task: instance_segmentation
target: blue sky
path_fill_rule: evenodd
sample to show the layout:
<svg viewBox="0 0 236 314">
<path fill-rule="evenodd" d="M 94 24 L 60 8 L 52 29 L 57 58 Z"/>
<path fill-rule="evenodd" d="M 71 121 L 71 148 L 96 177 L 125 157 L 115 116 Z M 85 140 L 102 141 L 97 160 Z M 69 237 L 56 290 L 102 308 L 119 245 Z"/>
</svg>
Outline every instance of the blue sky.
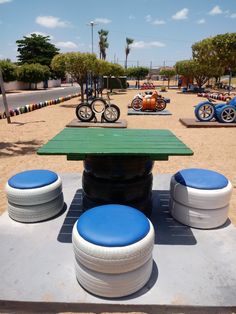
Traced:
<svg viewBox="0 0 236 314">
<path fill-rule="evenodd" d="M 207 37 L 228 32 L 236 32 L 236 0 L 146 0 L 41 0 L 37 1 L 23 0 L 0 0 L 0 59 L 9 58 L 16 62 L 17 50 L 16 41 L 24 36 L 34 32 L 51 36 L 51 41 L 63 52 L 72 51 L 91 52 L 91 26 L 87 25 L 93 20 L 96 24 L 94 28 L 94 52 L 98 54 L 98 31 L 102 28 L 109 31 L 108 39 L 109 45 L 107 52 L 107 60 L 124 64 L 125 54 L 125 44 L 126 36 L 135 40 L 128 58 L 128 66 L 148 66 L 157 67 L 163 65 L 173 65 L 176 61 L 191 58 L 191 45 L 195 42 Z"/>
</svg>

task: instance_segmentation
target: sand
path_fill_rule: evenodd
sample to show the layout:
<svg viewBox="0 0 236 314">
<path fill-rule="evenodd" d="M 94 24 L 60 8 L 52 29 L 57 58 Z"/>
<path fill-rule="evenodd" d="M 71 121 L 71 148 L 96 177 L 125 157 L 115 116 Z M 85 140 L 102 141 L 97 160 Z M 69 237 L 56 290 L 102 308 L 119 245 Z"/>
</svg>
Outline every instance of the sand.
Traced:
<svg viewBox="0 0 236 314">
<path fill-rule="evenodd" d="M 136 90 L 129 90 L 126 92 L 120 92 L 111 96 L 113 103 L 119 105 L 121 112 L 121 118 L 127 120 L 129 128 L 156 129 L 169 129 L 189 147 L 194 151 L 194 156 L 176 156 L 170 157 L 168 161 L 159 161 L 155 162 L 153 173 L 174 173 L 183 168 L 198 167 L 210 169 L 217 171 L 225 175 L 232 183 L 234 187 L 233 194 L 231 199 L 229 217 L 232 223 L 236 224 L 236 128 L 212 128 L 188 129 L 179 122 L 179 118 L 194 118 L 194 105 L 198 104 L 203 99 L 194 94 L 183 94 L 176 90 L 170 90 L 161 94 L 171 99 L 171 103 L 167 105 L 167 109 L 173 114 L 166 116 L 127 116 L 127 106 L 137 92 Z M 28 113 L 17 116 L 11 118 L 12 123 L 8 125 L 6 120 L 0 120 L 0 132 L 1 136 L 0 147 L 0 171 L 1 175 L 0 186 L 0 213 L 2 213 L 7 209 L 7 204 L 4 189 L 5 184 L 10 177 L 18 172 L 31 169 L 50 169 L 59 173 L 68 172 L 82 172 L 83 168 L 83 162 L 79 161 L 67 161 L 65 156 L 40 156 L 36 154 L 37 149 L 53 137 L 63 129 L 68 122 L 75 118 L 75 107 L 80 102 L 79 98 L 75 98 L 63 103 L 47 107 Z"/>
</svg>

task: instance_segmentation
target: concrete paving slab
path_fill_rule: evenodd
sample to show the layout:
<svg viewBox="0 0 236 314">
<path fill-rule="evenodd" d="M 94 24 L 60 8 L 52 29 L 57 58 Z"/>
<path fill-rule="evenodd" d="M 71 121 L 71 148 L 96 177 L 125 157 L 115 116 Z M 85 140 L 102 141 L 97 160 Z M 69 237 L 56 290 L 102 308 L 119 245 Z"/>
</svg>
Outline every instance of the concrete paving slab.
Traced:
<svg viewBox="0 0 236 314">
<path fill-rule="evenodd" d="M 209 128 L 230 127 L 236 127 L 236 122 L 230 123 L 223 123 L 216 121 L 203 122 L 192 118 L 180 118 L 179 120 L 182 124 L 188 128 Z"/>
<path fill-rule="evenodd" d="M 160 111 L 136 111 L 131 108 L 132 109 L 128 109 L 128 115 L 172 115 L 172 113 L 168 110 L 167 109 Z"/>
<path fill-rule="evenodd" d="M 152 310 L 162 305 L 169 306 L 207 306 L 230 307 L 236 306 L 236 229 L 228 220 L 223 227 L 213 230 L 203 230 L 193 229 L 178 223 L 169 214 L 169 187 L 171 174 L 164 174 L 154 175 L 153 190 L 153 212 L 151 219 L 155 227 L 156 235 L 153 256 L 154 260 L 152 276 L 146 286 L 138 292 L 128 297 L 111 300 L 94 296 L 84 290 L 77 282 L 74 269 L 74 259 L 71 240 L 71 232 L 74 223 L 82 213 L 81 204 L 81 174 L 72 174 L 66 173 L 61 175 L 66 205 L 62 213 L 55 218 L 45 222 L 30 224 L 17 223 L 9 218 L 6 211 L 0 218 L 0 308 L 6 308 L 6 304 L 16 306 L 17 302 L 22 302 L 27 306 L 28 302 L 47 305 L 58 304 L 73 304 L 89 306 L 98 305 L 115 306 L 149 306 Z"/>
<path fill-rule="evenodd" d="M 127 121 L 123 119 L 121 119 L 113 123 L 103 122 L 93 122 L 95 121 L 87 122 L 83 122 L 75 118 L 66 125 L 66 127 L 94 127 L 111 128 L 127 128 Z"/>
</svg>

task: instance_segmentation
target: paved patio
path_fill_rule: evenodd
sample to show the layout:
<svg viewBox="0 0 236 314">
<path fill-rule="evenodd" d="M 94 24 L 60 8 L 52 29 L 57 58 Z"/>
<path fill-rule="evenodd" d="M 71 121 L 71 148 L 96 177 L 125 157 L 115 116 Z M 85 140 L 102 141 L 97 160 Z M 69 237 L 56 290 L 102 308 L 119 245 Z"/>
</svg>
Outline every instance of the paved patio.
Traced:
<svg viewBox="0 0 236 314">
<path fill-rule="evenodd" d="M 144 306 L 153 309 L 163 306 L 173 306 L 232 307 L 236 306 L 236 229 L 228 220 L 223 227 L 213 230 L 197 230 L 182 225 L 173 220 L 168 211 L 170 174 L 162 174 L 154 175 L 153 194 L 153 213 L 151 219 L 155 227 L 156 235 L 153 257 L 154 259 L 152 275 L 148 283 L 142 290 L 128 297 L 111 300 L 94 296 L 84 290 L 78 283 L 75 276 L 71 236 L 72 226 L 81 213 L 81 174 L 73 174 L 65 173 L 61 175 L 66 206 L 62 214 L 53 219 L 42 223 L 28 224 L 18 223 L 10 219 L 6 211 L 0 218 L 0 309 L 11 306 L 16 307 L 18 301 L 23 303 L 26 309 L 32 302 L 49 306 L 53 304 L 79 304 L 91 309 L 92 305 L 106 305 L 107 309 L 111 307 L 133 306 Z"/>
</svg>

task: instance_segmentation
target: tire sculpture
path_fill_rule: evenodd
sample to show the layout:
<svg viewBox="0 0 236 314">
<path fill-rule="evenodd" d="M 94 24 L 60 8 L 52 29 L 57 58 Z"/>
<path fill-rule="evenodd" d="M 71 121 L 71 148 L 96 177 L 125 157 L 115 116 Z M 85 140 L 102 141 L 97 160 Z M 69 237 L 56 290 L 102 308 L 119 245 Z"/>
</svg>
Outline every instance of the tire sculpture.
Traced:
<svg viewBox="0 0 236 314">
<path fill-rule="evenodd" d="M 152 254 L 154 243 L 154 229 L 150 221 L 144 215 L 134 208 L 120 205 L 113 204 L 95 207 L 87 211 L 78 219 L 73 228 L 72 237 L 73 248 L 75 256 L 75 267 L 77 280 L 86 290 L 96 295 L 106 297 L 122 297 L 134 293 L 143 287 L 147 282 L 151 275 L 153 263 L 152 258 Z M 132 221 L 132 226 L 129 222 Z"/>
<path fill-rule="evenodd" d="M 236 97 L 233 98 L 233 99 L 228 102 L 228 104 L 220 104 L 214 105 L 211 101 L 207 101 L 199 103 L 195 108 L 194 112 L 196 117 L 198 120 L 203 122 L 210 121 L 213 119 L 223 123 L 231 123 L 236 122 Z"/>
<path fill-rule="evenodd" d="M 88 156 L 84 161 L 84 171 L 82 179 L 82 184 L 84 193 L 83 204 L 84 211 L 98 205 L 115 203 L 118 202 L 125 205 L 133 206 L 141 211 L 149 217 L 152 211 L 152 185 L 153 177 L 151 173 L 154 163 L 155 162 L 145 157 L 135 156 L 128 158 L 118 157 L 116 158 L 106 157 Z"/>
<path fill-rule="evenodd" d="M 62 190 L 62 183 L 60 177 L 54 172 L 47 170 L 32 170 L 19 173 L 10 178 L 7 183 L 5 189 L 8 201 L 8 212 L 10 217 L 15 220 L 21 222 L 36 222 L 45 220 L 56 216 L 62 209 L 64 205 L 64 202 Z"/>
<path fill-rule="evenodd" d="M 131 103 L 131 108 L 136 111 L 148 111 L 146 110 L 155 111 L 161 111 L 165 109 L 166 107 L 167 101 L 155 91 L 153 92 L 145 92 L 145 94 L 142 94 L 140 93 L 134 97 Z"/>
<path fill-rule="evenodd" d="M 179 222 L 192 227 L 203 229 L 209 229 L 218 227 L 222 225 L 226 222 L 228 216 L 229 204 L 232 191 L 232 185 L 226 177 L 217 172 L 205 169 L 198 169 L 195 168 L 191 169 L 185 169 L 180 171 L 173 176 L 171 180 L 170 187 L 171 201 L 170 210 L 173 217 Z"/>
<path fill-rule="evenodd" d="M 97 98 L 93 99 L 90 103 L 83 103 L 79 104 L 76 108 L 76 115 L 79 120 L 83 122 L 87 122 L 91 121 L 95 118 L 96 120 L 96 115 L 99 114 L 101 115 L 101 121 L 104 121 L 112 123 L 116 122 L 119 119 L 120 115 L 120 110 L 118 106 L 110 103 L 110 99 L 108 94 L 108 103 L 105 99 L 101 98 Z"/>
</svg>

